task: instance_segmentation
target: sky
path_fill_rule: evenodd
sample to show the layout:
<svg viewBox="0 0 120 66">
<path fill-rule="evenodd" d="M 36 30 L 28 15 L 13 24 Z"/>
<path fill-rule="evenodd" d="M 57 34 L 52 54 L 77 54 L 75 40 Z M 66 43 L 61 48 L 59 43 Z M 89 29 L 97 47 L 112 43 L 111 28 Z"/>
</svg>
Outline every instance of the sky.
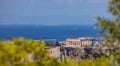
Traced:
<svg viewBox="0 0 120 66">
<path fill-rule="evenodd" d="M 95 17 L 97 16 L 108 17 L 112 16 L 107 12 L 108 5 L 108 1 L 106 0 L 0 0 L 0 24 L 8 24 L 6 25 L 15 24 L 31 24 L 40 25 L 38 24 L 45 25 L 88 25 L 95 24 L 96 22 Z"/>
</svg>

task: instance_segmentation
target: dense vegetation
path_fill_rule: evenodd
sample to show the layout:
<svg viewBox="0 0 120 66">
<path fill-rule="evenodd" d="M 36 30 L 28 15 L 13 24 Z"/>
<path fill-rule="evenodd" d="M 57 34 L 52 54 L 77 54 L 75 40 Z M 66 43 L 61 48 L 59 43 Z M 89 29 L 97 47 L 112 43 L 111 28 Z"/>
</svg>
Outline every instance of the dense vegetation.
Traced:
<svg viewBox="0 0 120 66">
<path fill-rule="evenodd" d="M 11 41 L 0 41 L 0 66 L 109 66 L 110 62 L 111 64 L 112 59 L 106 59 L 105 57 L 101 57 L 101 58 L 96 60 L 88 59 L 79 61 L 70 59 L 71 58 L 67 58 L 67 57 L 62 60 L 65 60 L 61 62 L 56 59 L 56 58 L 49 56 L 49 52 L 47 50 L 44 42 L 42 41 L 34 41 L 30 39 L 29 40 L 27 39 L 25 40 L 24 38 L 20 38 L 16 39 L 16 38 Z"/>
<path fill-rule="evenodd" d="M 99 33 L 104 37 L 102 37 L 106 42 L 106 44 L 105 45 L 109 48 L 113 48 L 113 53 L 112 53 L 114 57 L 114 60 L 112 64 L 114 66 L 120 66 L 120 0 L 109 0 L 109 6 L 108 11 L 115 17 L 112 19 L 106 19 L 102 17 L 97 17 L 98 25 L 101 29 L 102 31 Z"/>
<path fill-rule="evenodd" d="M 45 41 L 46 46 L 53 46 L 51 47 L 61 46 L 63 44 L 58 42 L 58 41 Z"/>
<path fill-rule="evenodd" d="M 45 43 L 42 41 L 39 42 L 31 40 L 24 40 L 24 38 L 20 38 L 16 39 L 13 39 L 13 41 L 0 41 L 0 66 L 38 66 L 36 65 L 45 66 L 47 64 L 48 66 L 48 64 L 53 62 L 55 60 L 53 57 L 52 60 L 50 56 L 49 58 L 49 55 L 46 49 L 45 48 Z"/>
</svg>

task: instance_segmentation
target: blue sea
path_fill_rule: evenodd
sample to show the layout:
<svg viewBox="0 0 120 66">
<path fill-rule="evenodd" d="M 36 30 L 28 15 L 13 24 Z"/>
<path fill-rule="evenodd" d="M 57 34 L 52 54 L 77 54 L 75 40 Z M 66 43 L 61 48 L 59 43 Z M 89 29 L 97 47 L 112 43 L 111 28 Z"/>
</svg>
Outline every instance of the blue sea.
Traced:
<svg viewBox="0 0 120 66">
<path fill-rule="evenodd" d="M 40 39 L 47 40 L 51 39 L 52 41 L 52 39 L 58 41 L 65 41 L 67 37 L 68 38 L 72 38 L 87 37 L 91 37 L 98 38 L 97 31 L 98 31 L 95 27 L 94 25 L 78 26 L 80 25 L 67 25 L 57 26 L 53 26 L 37 25 L 0 25 L 0 39 L 3 40 L 10 40 L 16 37 L 16 38 L 19 37 L 23 37 L 27 39 L 31 39 L 38 40 Z"/>
</svg>

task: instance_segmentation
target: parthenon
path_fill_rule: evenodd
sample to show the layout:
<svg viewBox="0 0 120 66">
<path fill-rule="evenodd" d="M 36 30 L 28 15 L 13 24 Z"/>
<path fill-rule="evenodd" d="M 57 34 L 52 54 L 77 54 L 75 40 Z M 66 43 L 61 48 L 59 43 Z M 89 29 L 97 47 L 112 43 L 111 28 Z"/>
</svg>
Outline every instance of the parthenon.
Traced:
<svg viewBox="0 0 120 66">
<path fill-rule="evenodd" d="M 70 38 L 66 39 L 66 47 L 79 47 L 88 46 L 92 46 L 93 44 L 93 40 L 95 40 L 91 37 L 85 37 L 81 38 L 73 39 Z"/>
</svg>

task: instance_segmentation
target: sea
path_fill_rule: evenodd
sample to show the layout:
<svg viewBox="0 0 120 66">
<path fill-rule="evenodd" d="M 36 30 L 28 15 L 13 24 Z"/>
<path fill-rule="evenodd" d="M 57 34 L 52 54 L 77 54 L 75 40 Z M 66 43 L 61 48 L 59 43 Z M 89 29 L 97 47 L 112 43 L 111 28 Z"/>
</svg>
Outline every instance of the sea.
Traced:
<svg viewBox="0 0 120 66">
<path fill-rule="evenodd" d="M 96 39 L 98 38 L 98 33 L 97 35 L 98 30 L 95 25 L 0 25 L 0 40 L 12 40 L 14 38 L 23 37 L 27 39 L 39 40 L 43 40 L 47 41 L 51 40 L 55 41 L 53 40 L 58 41 L 64 41 L 68 38 L 72 38 L 87 37 L 92 37 Z"/>
</svg>

